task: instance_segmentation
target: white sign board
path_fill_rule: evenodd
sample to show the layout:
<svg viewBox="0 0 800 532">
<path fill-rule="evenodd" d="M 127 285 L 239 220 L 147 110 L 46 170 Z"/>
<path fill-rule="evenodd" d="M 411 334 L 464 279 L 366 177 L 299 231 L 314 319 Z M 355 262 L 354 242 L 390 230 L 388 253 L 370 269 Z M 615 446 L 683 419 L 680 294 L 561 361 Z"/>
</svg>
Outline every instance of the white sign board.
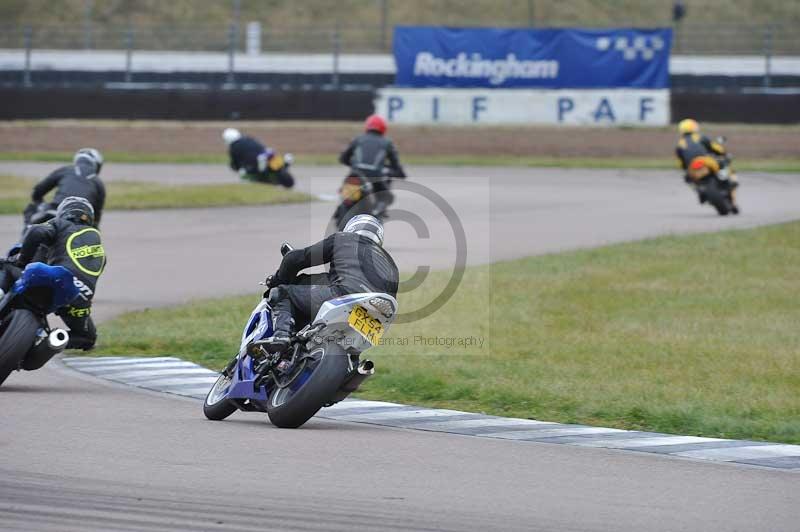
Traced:
<svg viewBox="0 0 800 532">
<path fill-rule="evenodd" d="M 668 89 L 600 89 L 578 90 L 476 89 L 417 89 L 388 87 L 379 90 L 375 103 L 376 112 L 386 117 L 391 123 L 432 125 L 437 124 L 453 125 L 522 124 L 603 126 L 662 126 L 670 123 L 670 95 Z"/>
</svg>

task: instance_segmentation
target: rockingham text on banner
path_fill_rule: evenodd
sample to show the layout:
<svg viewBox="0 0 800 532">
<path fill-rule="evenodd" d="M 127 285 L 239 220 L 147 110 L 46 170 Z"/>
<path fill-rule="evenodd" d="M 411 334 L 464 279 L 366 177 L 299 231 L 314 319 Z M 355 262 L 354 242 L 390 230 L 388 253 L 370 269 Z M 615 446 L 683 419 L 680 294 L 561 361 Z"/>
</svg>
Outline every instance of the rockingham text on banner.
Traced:
<svg viewBox="0 0 800 532">
<path fill-rule="evenodd" d="M 520 88 L 619 88 L 664 89 L 669 85 L 669 58 L 672 36 L 671 29 L 535 29 L 409 27 L 399 26 L 394 30 L 393 49 L 397 68 L 396 85 L 401 87 Z"/>
</svg>

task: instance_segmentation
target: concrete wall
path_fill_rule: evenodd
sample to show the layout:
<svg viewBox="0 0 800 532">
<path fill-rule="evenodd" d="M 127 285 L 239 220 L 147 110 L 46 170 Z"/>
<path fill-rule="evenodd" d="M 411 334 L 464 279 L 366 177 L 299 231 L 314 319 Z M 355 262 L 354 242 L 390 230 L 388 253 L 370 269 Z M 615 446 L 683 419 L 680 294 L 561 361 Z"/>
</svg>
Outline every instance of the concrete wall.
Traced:
<svg viewBox="0 0 800 532">
<path fill-rule="evenodd" d="M 276 90 L 148 89 L 66 88 L 40 88 L 0 87 L 0 119 L 89 118 L 207 120 L 260 119 L 360 120 L 373 111 L 374 90 L 335 91 L 331 90 Z M 689 115 L 701 121 L 725 122 L 776 123 L 800 123 L 800 93 L 788 91 L 787 93 L 761 94 L 735 93 L 724 94 L 706 93 L 673 93 L 670 98 L 671 116 L 674 121 Z"/>
<path fill-rule="evenodd" d="M 373 91 L 275 90 L 111 89 L 97 88 L 26 88 L 0 88 L 0 119 L 79 118 L 207 120 L 254 119 L 305 119 L 338 120 L 361 119 L 372 111 Z"/>
</svg>

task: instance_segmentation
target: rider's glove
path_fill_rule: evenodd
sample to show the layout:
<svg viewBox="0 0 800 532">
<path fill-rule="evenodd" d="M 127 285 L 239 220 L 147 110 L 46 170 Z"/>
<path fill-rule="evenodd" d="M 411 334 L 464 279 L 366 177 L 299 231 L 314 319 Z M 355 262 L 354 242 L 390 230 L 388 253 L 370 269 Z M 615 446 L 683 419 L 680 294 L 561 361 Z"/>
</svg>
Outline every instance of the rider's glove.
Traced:
<svg viewBox="0 0 800 532">
<path fill-rule="evenodd" d="M 262 295 L 264 299 L 269 299 L 271 290 L 278 284 L 275 279 L 275 275 L 268 275 L 262 284 L 266 287 Z"/>
<path fill-rule="evenodd" d="M 268 290 L 277 286 L 284 283 L 279 276 L 279 269 L 274 274 L 266 276 L 264 283 Z"/>
<path fill-rule="evenodd" d="M 36 212 L 38 208 L 38 206 L 41 202 L 38 203 L 34 202 L 30 202 L 23 211 L 23 216 L 26 221 L 30 219 Z"/>
</svg>

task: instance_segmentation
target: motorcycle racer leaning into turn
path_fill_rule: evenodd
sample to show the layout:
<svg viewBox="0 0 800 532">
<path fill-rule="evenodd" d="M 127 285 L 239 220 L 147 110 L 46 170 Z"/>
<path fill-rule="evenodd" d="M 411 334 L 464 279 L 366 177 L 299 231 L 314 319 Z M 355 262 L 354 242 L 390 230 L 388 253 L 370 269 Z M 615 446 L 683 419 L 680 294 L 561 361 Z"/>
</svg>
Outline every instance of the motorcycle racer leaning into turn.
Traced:
<svg viewBox="0 0 800 532">
<path fill-rule="evenodd" d="M 229 160 L 229 167 L 243 178 L 248 178 L 259 182 L 275 184 L 269 178 L 269 162 L 276 154 L 275 150 L 266 146 L 254 138 L 242 134 L 239 130 L 232 128 L 226 128 L 221 135 L 228 148 Z M 287 188 L 294 187 L 294 178 L 287 172 L 277 172 L 275 176 L 277 183 Z M 291 154 L 285 154 L 283 158 L 288 165 L 294 161 Z"/>
<path fill-rule="evenodd" d="M 374 214 L 379 217 L 383 215 L 388 206 L 392 204 L 394 197 L 390 190 L 392 177 L 401 178 L 406 178 L 405 172 L 400 163 L 397 151 L 393 143 L 385 134 L 387 130 L 387 123 L 380 115 L 374 114 L 367 117 L 365 124 L 365 133 L 353 139 L 349 145 L 340 155 L 339 159 L 340 163 L 351 168 L 352 173 L 363 177 L 371 186 L 371 192 L 376 196 L 376 203 Z"/>
<path fill-rule="evenodd" d="M 699 123 L 692 119 L 684 119 L 679 122 L 678 127 L 680 136 L 675 151 L 679 163 L 685 173 L 684 178 L 685 182 L 691 185 L 694 181 L 692 168 L 699 167 L 707 168 L 718 176 L 730 189 L 731 200 L 733 204 L 733 212 L 738 214 L 738 207 L 735 201 L 735 190 L 738 185 L 736 176 L 729 164 L 729 158 L 722 140 L 718 142 L 710 139 L 701 133 Z M 707 200 L 702 193 L 698 191 L 698 198 L 701 204 Z"/>
<path fill-rule="evenodd" d="M 89 350 L 94 346 L 97 336 L 96 329 L 91 316 L 91 305 L 98 279 L 106 266 L 106 258 L 99 231 L 94 226 L 94 209 L 89 201 L 80 197 L 67 197 L 59 204 L 55 218 L 45 223 L 33 225 L 27 232 L 15 261 L 15 266 L 6 265 L 4 271 L 0 271 L 0 294 L 9 290 L 13 283 L 21 274 L 24 267 L 32 261 L 40 245 L 46 245 L 47 255 L 44 261 L 49 265 L 63 266 L 73 274 L 73 282 L 79 290 L 79 296 L 68 305 L 59 309 L 57 312 L 69 329 L 69 341 L 66 348 Z"/>
<path fill-rule="evenodd" d="M 34 186 L 31 197 L 32 201 L 25 209 L 23 215 L 26 224 L 35 223 L 32 217 L 38 212 L 44 211 L 48 207 L 55 209 L 66 197 L 78 197 L 85 198 L 91 205 L 94 211 L 94 223 L 95 227 L 99 226 L 106 197 L 105 187 L 99 176 L 104 160 L 103 156 L 98 150 L 91 148 L 83 148 L 74 153 L 73 164 L 59 168 Z M 53 189 L 57 189 L 52 202 L 48 205 L 44 205 L 44 196 Z"/>
<path fill-rule="evenodd" d="M 363 214 L 352 218 L 343 229 L 308 247 L 289 251 L 284 257 L 278 270 L 266 283 L 270 287 L 269 300 L 275 313 L 275 332 L 267 347 L 267 352 L 278 353 L 287 349 L 296 319 L 310 323 L 326 301 L 354 293 L 381 292 L 396 297 L 399 281 L 398 268 L 390 255 L 383 247 L 384 228 L 381 222 L 371 215 Z M 326 264 L 330 265 L 329 272 L 310 275 L 296 275 L 303 269 Z"/>
</svg>

